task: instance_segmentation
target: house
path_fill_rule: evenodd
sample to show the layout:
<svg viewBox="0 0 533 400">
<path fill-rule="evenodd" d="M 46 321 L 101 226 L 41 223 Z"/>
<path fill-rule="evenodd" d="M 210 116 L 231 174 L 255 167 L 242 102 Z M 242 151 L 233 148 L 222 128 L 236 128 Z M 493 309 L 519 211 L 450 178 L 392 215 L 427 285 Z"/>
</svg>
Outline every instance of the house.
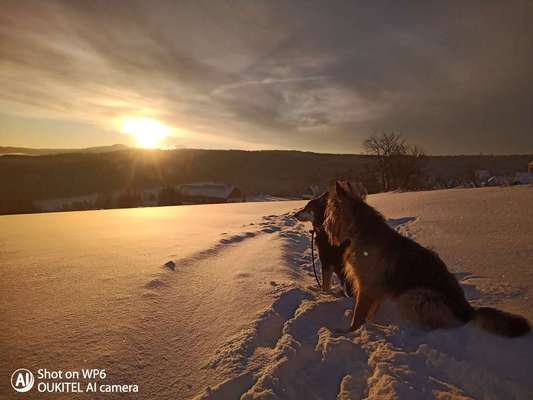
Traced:
<svg viewBox="0 0 533 400">
<path fill-rule="evenodd" d="M 483 182 L 485 182 L 492 176 L 488 170 L 478 169 L 479 170 L 475 170 L 475 180 L 480 183 Z"/>
<path fill-rule="evenodd" d="M 184 201 L 182 202 L 191 204 L 204 203 L 217 203 L 240 202 L 246 201 L 244 193 L 235 186 L 231 185 L 212 183 L 193 183 L 191 184 L 184 184 L 179 186 L 178 190 Z"/>
<path fill-rule="evenodd" d="M 486 185 L 489 186 L 507 186 L 511 183 L 509 178 L 508 177 L 500 176 L 491 176 L 487 181 Z"/>
<path fill-rule="evenodd" d="M 515 184 L 533 184 L 533 161 L 528 162 L 528 172 L 517 172 L 514 177 L 513 182 Z"/>
<path fill-rule="evenodd" d="M 533 184 L 533 173 L 529 172 L 520 172 L 516 173 L 514 178 L 513 181 L 514 184 Z"/>
</svg>

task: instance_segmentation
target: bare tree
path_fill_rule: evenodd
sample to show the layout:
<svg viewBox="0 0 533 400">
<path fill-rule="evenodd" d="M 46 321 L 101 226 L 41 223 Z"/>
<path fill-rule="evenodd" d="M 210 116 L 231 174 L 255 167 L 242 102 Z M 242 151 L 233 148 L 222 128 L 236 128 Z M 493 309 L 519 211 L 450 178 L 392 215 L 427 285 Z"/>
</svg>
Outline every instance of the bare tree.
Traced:
<svg viewBox="0 0 533 400">
<path fill-rule="evenodd" d="M 416 146 L 411 146 L 401 135 L 394 132 L 388 133 L 385 132 L 380 135 L 375 135 L 368 138 L 364 141 L 363 146 L 366 152 L 375 156 L 382 186 L 382 190 L 387 191 L 401 187 L 405 188 L 409 188 L 414 177 L 420 173 L 424 154 L 422 150 Z"/>
<path fill-rule="evenodd" d="M 378 166 L 382 188 L 385 192 L 391 189 L 392 179 L 392 158 L 393 156 L 405 153 L 406 144 L 405 140 L 400 135 L 393 132 L 389 133 L 384 132 L 379 136 L 371 136 L 364 141 L 363 145 L 367 153 L 375 155 Z"/>
</svg>

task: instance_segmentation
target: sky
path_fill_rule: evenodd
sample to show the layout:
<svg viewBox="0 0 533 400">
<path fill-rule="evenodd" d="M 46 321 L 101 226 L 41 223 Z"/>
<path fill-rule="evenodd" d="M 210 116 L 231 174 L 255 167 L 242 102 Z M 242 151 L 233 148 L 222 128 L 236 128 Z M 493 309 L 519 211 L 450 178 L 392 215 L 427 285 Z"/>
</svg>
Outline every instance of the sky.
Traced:
<svg viewBox="0 0 533 400">
<path fill-rule="evenodd" d="M 220 1 L 49 0 L 45 1 L 2 0 L 0 10 L 0 145 L 35 147 L 87 147 L 121 143 L 135 145 L 137 137 L 124 131 L 124 122 L 146 119 L 166 128 L 168 136 L 160 145 L 166 147 L 256 149 L 292 149 L 321 152 L 362 153 L 362 143 L 369 135 L 395 131 L 430 154 L 533 153 L 533 1 L 474 1 Z"/>
</svg>

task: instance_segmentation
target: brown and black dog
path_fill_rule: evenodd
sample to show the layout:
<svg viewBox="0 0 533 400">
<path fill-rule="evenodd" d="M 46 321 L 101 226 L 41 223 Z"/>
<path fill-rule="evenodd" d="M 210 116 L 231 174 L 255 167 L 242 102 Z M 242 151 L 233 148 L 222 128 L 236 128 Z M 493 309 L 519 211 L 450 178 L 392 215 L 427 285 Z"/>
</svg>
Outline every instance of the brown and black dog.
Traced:
<svg viewBox="0 0 533 400">
<path fill-rule="evenodd" d="M 363 200 L 348 182 L 337 181 L 329 191 L 324 228 L 332 244 L 337 245 L 350 241 L 344 253 L 344 263 L 347 277 L 357 289 L 357 298 L 350 330 L 358 329 L 385 298 L 391 298 L 397 301 L 402 317 L 430 329 L 460 326 L 470 321 L 493 333 L 510 337 L 520 336 L 530 332 L 529 322 L 522 317 L 488 307 L 474 308 L 467 301 L 461 287 L 437 253 L 426 248 L 399 233 L 388 225 L 382 215 Z"/>
<path fill-rule="evenodd" d="M 295 213 L 293 217 L 302 222 L 311 222 L 315 233 L 315 240 L 321 265 L 322 277 L 322 291 L 329 291 L 331 286 L 331 279 L 334 271 L 337 276 L 346 296 L 352 297 L 351 285 L 346 283 L 344 267 L 343 254 L 348 245 L 347 242 L 337 245 L 331 245 L 323 227 L 328 196 L 328 192 L 326 192 L 318 197 L 309 201 L 304 208 Z"/>
</svg>

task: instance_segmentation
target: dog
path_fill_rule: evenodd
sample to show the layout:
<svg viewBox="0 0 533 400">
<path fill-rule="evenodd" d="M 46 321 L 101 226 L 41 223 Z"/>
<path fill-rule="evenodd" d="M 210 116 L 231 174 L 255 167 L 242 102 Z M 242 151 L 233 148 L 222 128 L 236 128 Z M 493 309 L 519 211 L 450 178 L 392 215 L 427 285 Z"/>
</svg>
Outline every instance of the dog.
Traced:
<svg viewBox="0 0 533 400">
<path fill-rule="evenodd" d="M 347 297 L 352 297 L 351 285 L 347 284 L 345 276 L 343 257 L 344 250 L 349 246 L 347 242 L 337 245 L 331 245 L 323 227 L 328 196 L 328 192 L 326 192 L 318 197 L 309 201 L 304 208 L 295 213 L 294 216 L 298 221 L 305 222 L 311 222 L 315 233 L 315 240 L 321 265 L 322 277 L 322 291 L 329 291 L 331 287 L 331 279 L 334 272 L 339 280 Z"/>
<path fill-rule="evenodd" d="M 356 303 L 350 330 L 356 330 L 365 322 L 387 297 L 396 301 L 400 311 L 401 318 L 412 321 L 427 329 L 434 329 L 460 326 L 472 321 L 483 329 L 502 336 L 515 337 L 527 334 L 531 329 L 529 322 L 523 317 L 488 307 L 475 308 L 469 304 L 459 283 L 436 252 L 428 249 L 399 233 L 390 227 L 380 213 L 365 202 L 347 182 L 336 181 L 329 192 L 324 223 L 324 228 L 332 245 L 338 245 L 350 241 L 344 252 L 344 263 L 347 278 L 357 290 Z"/>
</svg>

